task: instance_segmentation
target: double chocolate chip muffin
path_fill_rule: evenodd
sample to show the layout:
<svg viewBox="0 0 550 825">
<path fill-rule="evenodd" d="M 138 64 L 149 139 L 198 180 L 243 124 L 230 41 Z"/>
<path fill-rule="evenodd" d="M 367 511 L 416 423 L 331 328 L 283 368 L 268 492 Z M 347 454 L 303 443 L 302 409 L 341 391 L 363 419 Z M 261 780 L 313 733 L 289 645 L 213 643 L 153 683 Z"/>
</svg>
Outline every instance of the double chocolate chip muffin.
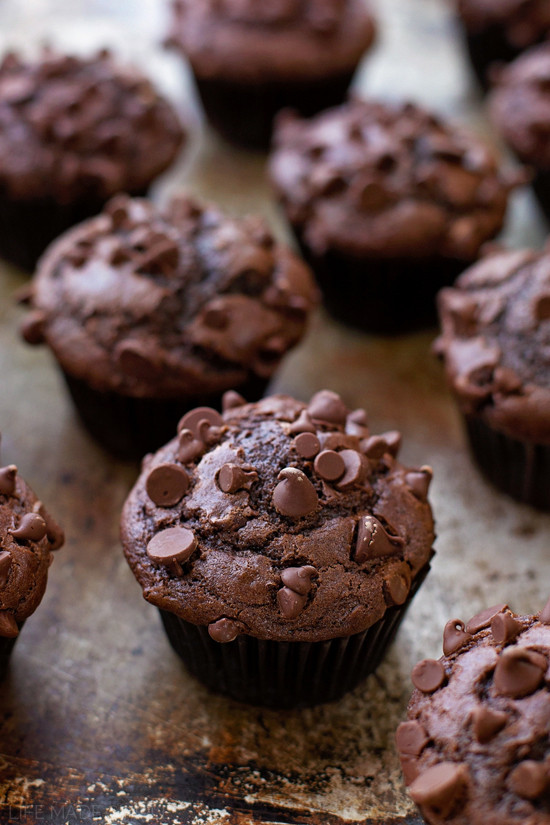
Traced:
<svg viewBox="0 0 550 825">
<path fill-rule="evenodd" d="M 448 382 L 463 415 L 472 451 L 482 470 L 494 484 L 517 499 L 546 510 L 550 509 L 550 252 L 520 251 L 493 252 L 461 276 L 455 288 L 442 291 L 439 299 L 442 333 L 434 348 L 444 361 Z"/>
<path fill-rule="evenodd" d="M 404 774 L 411 795 L 430 825 L 548 825 L 550 819 L 550 601 L 539 616 L 517 616 L 504 604 L 496 605 L 473 617 L 467 624 L 457 619 L 449 621 L 445 628 L 443 643 L 444 656 L 438 660 L 425 660 L 417 664 L 411 675 L 415 689 L 408 708 L 408 721 L 399 726 L 396 737 Z"/>
<path fill-rule="evenodd" d="M 143 470 L 124 507 L 121 530 L 124 553 L 148 601 L 159 608 L 170 641 L 191 672 L 211 688 L 246 702 L 280 706 L 311 704 L 336 699 L 376 668 L 428 570 L 434 536 L 433 521 L 427 495 L 432 475 L 430 468 L 408 469 L 396 460 L 401 438 L 396 431 L 377 436 L 370 434 L 364 410 L 349 411 L 337 394 L 321 390 L 306 404 L 279 394 L 249 405 L 233 391 L 225 395 L 222 415 L 209 407 L 192 410 L 180 421 L 177 438 L 144 461 Z"/>
<path fill-rule="evenodd" d="M 342 102 L 360 60 L 374 40 L 375 26 L 366 0 L 278 0 L 274 2 L 251 0 L 176 0 L 173 4 L 173 25 L 168 41 L 189 60 L 208 119 L 219 132 L 231 141 L 248 147 L 267 148 L 271 137 L 273 117 L 283 107 L 292 107 L 306 116 Z"/>
<path fill-rule="evenodd" d="M 37 608 L 45 592 L 49 568 L 53 560 L 51 552 L 61 547 L 65 541 L 63 531 L 21 477 L 15 465 L 0 466 L 0 679 L 5 675 L 10 654 L 24 622 Z"/>
<path fill-rule="evenodd" d="M 7 54 L 0 64 L 0 256 L 28 270 L 34 269 L 37 259 L 50 242 L 69 227 L 99 212 L 110 197 L 121 191 L 144 196 L 153 181 L 171 164 L 182 146 L 184 135 L 176 111 L 135 68 L 121 66 L 106 49 L 89 58 L 63 55 L 47 49 L 36 60 L 26 60 L 14 53 Z"/>
<path fill-rule="evenodd" d="M 32 311 L 23 323 L 22 333 L 29 344 L 47 343 L 60 365 L 77 408 L 88 429 L 108 450 L 123 457 L 140 457 L 171 439 L 181 414 L 194 405 L 218 405 L 225 390 L 236 389 L 255 399 L 261 396 L 284 355 L 303 336 L 308 316 L 318 297 L 309 269 L 288 249 L 276 243 L 264 222 L 256 217 L 233 219 L 213 207 L 182 196 L 163 209 L 147 201 L 119 196 L 109 203 L 103 214 L 73 229 L 51 246 L 43 258 L 30 292 Z"/>
<path fill-rule="evenodd" d="M 516 180 L 502 174 L 491 151 L 476 137 L 413 104 L 394 104 L 356 100 L 307 120 L 285 113 L 279 116 L 271 162 L 271 178 L 301 248 L 320 282 L 328 310 L 337 318 L 366 330 L 395 332 L 435 322 L 434 296 L 438 289 L 453 282 L 461 271 L 476 260 L 482 245 L 502 229 L 510 189 Z"/>
<path fill-rule="evenodd" d="M 496 63 L 506 63 L 511 61 L 527 48 L 544 40 L 550 35 L 550 5 L 547 0 L 457 0 L 457 11 L 465 28 L 469 53 L 475 71 L 483 87 L 487 88 L 489 68 Z"/>
</svg>

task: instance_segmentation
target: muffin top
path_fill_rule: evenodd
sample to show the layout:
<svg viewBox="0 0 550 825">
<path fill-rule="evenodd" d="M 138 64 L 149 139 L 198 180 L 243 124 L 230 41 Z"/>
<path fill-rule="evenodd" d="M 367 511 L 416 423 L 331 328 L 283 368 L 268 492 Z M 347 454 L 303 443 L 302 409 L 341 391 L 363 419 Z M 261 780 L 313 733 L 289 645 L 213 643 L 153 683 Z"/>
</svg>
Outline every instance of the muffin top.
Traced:
<svg viewBox="0 0 550 825">
<path fill-rule="evenodd" d="M 0 637 L 14 638 L 18 635 L 21 624 L 35 611 L 43 596 L 46 587 L 48 570 L 53 558 L 50 551 L 60 548 L 64 542 L 63 532 L 19 474 L 15 465 L 0 467 Z"/>
<path fill-rule="evenodd" d="M 220 78 L 225 80 L 251 82 L 270 80 L 295 80 L 299 78 L 315 78 L 352 69 L 374 40 L 375 28 L 366 0 L 231 0 L 174 0 L 172 29 L 168 41 L 188 57 L 196 74 L 202 78 Z"/>
<path fill-rule="evenodd" d="M 278 117 L 271 163 L 271 177 L 291 222 L 317 255 L 334 248 L 356 256 L 429 258 L 434 255 L 467 260 L 475 259 L 481 245 L 500 230 L 505 213 L 510 183 L 499 172 L 494 156 L 477 138 L 445 123 L 420 107 L 409 103 L 398 105 L 356 99 L 308 120 L 286 112 Z"/>
<path fill-rule="evenodd" d="M 403 770 L 412 797 L 430 825 L 547 825 L 550 821 L 550 601 L 539 616 L 517 616 L 503 604 L 492 607 L 473 617 L 467 625 L 457 619 L 447 622 L 443 639 L 444 656 L 438 660 L 425 660 L 416 665 L 411 675 L 415 688 L 408 709 L 408 721 L 399 726 L 396 737 Z"/>
<path fill-rule="evenodd" d="M 438 296 L 442 333 L 435 345 L 436 352 L 444 359 L 447 378 L 465 414 L 482 414 L 490 424 L 516 438 L 542 443 L 550 443 L 550 251 L 540 252 L 514 250 L 490 254 L 462 275 L 454 287 L 442 290 Z"/>
<path fill-rule="evenodd" d="M 308 313 L 318 298 L 309 269 L 287 248 L 276 244 L 263 221 L 257 218 L 231 219 L 211 205 L 202 205 L 187 197 L 176 198 L 163 210 L 145 200 L 117 196 L 100 215 L 69 231 L 51 246 L 43 258 L 32 288 L 32 311 L 23 324 L 22 333 L 29 343 L 47 342 L 65 371 L 101 391 L 112 390 L 128 396 L 166 398 L 222 391 L 254 377 L 269 378 L 288 349 L 303 336 Z"/>
<path fill-rule="evenodd" d="M 10 197 L 18 199 L 53 198 L 62 203 L 79 198 L 107 198 L 122 190 L 139 193 L 174 160 L 183 140 L 182 128 L 173 107 L 157 93 L 149 81 L 133 68 L 119 66 L 106 49 L 89 58 L 61 55 L 46 48 L 38 59 L 29 62 L 14 53 L 8 53 L 0 64 L 0 186 Z"/>
<path fill-rule="evenodd" d="M 506 67 L 494 72 L 495 87 L 490 100 L 490 105 L 492 117 L 497 127 L 508 143 L 522 160 L 545 170 L 550 170 L 550 41 L 531 49 Z M 548 9 L 550 15 L 550 3 Z"/>
<path fill-rule="evenodd" d="M 496 26 L 503 31 L 507 40 L 512 47 L 523 49 L 545 38 L 550 32 L 550 6 L 547 0 L 457 0 L 458 11 L 468 31 L 473 34 L 479 33 Z"/>
<path fill-rule="evenodd" d="M 197 625 L 207 625 L 212 638 L 220 642 L 232 641 L 238 634 L 283 641 L 319 641 L 361 632 L 381 618 L 389 607 L 405 603 L 414 577 L 432 556 L 433 521 L 427 495 L 432 473 L 429 467 L 411 470 L 396 462 L 401 437 L 395 431 L 374 437 L 369 431 L 364 410 L 349 411 L 336 393 L 320 391 L 306 404 L 279 394 L 249 405 L 233 391 L 225 394 L 223 414 L 203 407 L 186 414 L 179 424 L 179 436 L 154 455 L 146 457 L 141 475 L 124 506 L 121 528 L 124 553 L 148 601 Z"/>
</svg>

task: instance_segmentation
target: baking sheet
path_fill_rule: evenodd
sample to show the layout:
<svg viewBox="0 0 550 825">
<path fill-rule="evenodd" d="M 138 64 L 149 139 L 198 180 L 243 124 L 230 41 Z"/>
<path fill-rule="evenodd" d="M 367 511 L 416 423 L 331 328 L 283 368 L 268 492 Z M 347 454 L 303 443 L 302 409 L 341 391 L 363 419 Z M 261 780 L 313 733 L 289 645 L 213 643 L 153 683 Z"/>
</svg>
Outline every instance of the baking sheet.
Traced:
<svg viewBox="0 0 550 825">
<path fill-rule="evenodd" d="M 187 675 L 166 640 L 156 611 L 144 602 L 118 546 L 118 521 L 121 504 L 136 475 L 136 466 L 113 461 L 95 446 L 78 423 L 50 354 L 20 343 L 16 330 L 23 313 L 13 302 L 13 292 L 27 281 L 21 273 L 0 265 L 0 422 L 3 464 L 14 462 L 67 530 L 67 546 L 56 555 L 45 600 L 18 640 L 7 680 L 0 686 L 0 823 L 75 823 L 201 825 L 268 823 L 411 825 L 420 821 L 405 792 L 393 744 L 393 731 L 403 715 L 411 688 L 408 674 L 419 657 L 440 655 L 442 625 L 452 616 L 466 618 L 488 604 L 508 600 L 516 611 L 537 611 L 548 598 L 550 518 L 516 504 L 489 488 L 471 465 L 457 414 L 443 384 L 441 368 L 429 352 L 434 330 L 395 339 L 379 339 L 348 331 L 319 311 L 306 340 L 287 361 L 272 388 L 306 398 L 325 385 L 341 393 L 351 407 L 366 406 L 373 431 L 401 428 L 404 436 L 403 459 L 414 464 L 431 463 L 435 473 L 431 496 L 439 535 L 433 569 L 382 668 L 362 686 L 336 704 L 303 711 L 279 712 L 249 708 L 210 694 Z M 83 52 L 108 44 L 147 70 L 187 114 L 193 136 L 188 154 L 156 190 L 159 198 L 183 186 L 238 213 L 253 211 L 266 215 L 282 238 L 286 231 L 265 179 L 265 158 L 232 150 L 203 128 L 186 72 L 177 58 L 158 47 L 165 29 L 166 7 L 160 0 L 0 0 L 0 46 L 33 49 L 42 41 Z M 381 34 L 376 53 L 365 61 L 357 81 L 358 91 L 388 97 L 412 97 L 492 137 L 469 72 L 447 0 L 377 0 Z M 529 191 L 516 194 L 505 238 L 512 244 L 541 244 L 545 229 Z"/>
</svg>

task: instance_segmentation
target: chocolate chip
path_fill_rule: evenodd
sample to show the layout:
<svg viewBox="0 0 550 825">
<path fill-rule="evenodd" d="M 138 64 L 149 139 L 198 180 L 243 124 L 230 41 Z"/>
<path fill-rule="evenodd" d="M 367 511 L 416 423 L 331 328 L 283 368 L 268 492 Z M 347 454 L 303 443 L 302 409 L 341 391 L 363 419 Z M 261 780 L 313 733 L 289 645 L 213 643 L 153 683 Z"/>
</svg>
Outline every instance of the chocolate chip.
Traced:
<svg viewBox="0 0 550 825">
<path fill-rule="evenodd" d="M 419 776 L 420 768 L 417 757 L 401 753 L 400 757 L 401 768 L 407 787 Z"/>
<path fill-rule="evenodd" d="M 396 744 L 399 752 L 407 755 L 418 756 L 425 747 L 429 740 L 429 737 L 421 724 L 416 721 L 408 721 L 400 724 L 396 733 Z"/>
<path fill-rule="evenodd" d="M 409 792 L 414 802 L 420 806 L 424 805 L 437 808 L 444 817 L 459 797 L 463 797 L 468 778 L 468 767 L 462 763 L 448 762 L 441 762 L 429 768 L 417 777 L 409 788 Z"/>
<path fill-rule="evenodd" d="M 366 438 L 368 435 L 368 421 L 365 409 L 356 409 L 347 415 L 345 428 L 346 434 L 362 438 Z"/>
<path fill-rule="evenodd" d="M 190 430 L 198 439 L 200 436 L 199 427 L 202 421 L 207 421 L 211 427 L 222 427 L 224 422 L 220 414 L 215 409 L 207 407 L 199 407 L 188 412 L 180 421 L 178 425 L 178 432 L 186 429 Z"/>
<path fill-rule="evenodd" d="M 390 572 L 383 584 L 386 601 L 389 606 L 402 605 L 406 600 L 410 592 L 411 580 L 411 574 L 410 569 L 406 563 L 402 563 L 398 568 Z"/>
<path fill-rule="evenodd" d="M 158 377 L 159 371 L 159 366 L 155 358 L 143 345 L 136 341 L 125 341 L 116 346 L 114 353 L 114 359 L 120 369 L 128 376 L 135 379 L 148 381 Z"/>
<path fill-rule="evenodd" d="M 278 476 L 279 483 L 273 493 L 273 503 L 277 511 L 282 515 L 297 518 L 304 517 L 315 511 L 318 506 L 318 497 L 314 486 L 304 473 L 297 469 L 288 467 L 282 470 Z"/>
<path fill-rule="evenodd" d="M 308 459 L 314 458 L 319 453 L 321 446 L 319 440 L 315 434 L 309 432 L 305 432 L 300 434 L 294 439 L 293 444 L 294 449 L 296 450 L 301 457 Z"/>
<path fill-rule="evenodd" d="M 176 572 L 181 575 L 181 568 L 180 563 L 188 560 L 193 553 L 197 545 L 197 541 L 193 531 L 182 526 L 178 526 L 165 529 L 155 535 L 149 542 L 147 546 L 147 554 L 153 562 L 169 566 L 175 565 Z"/>
<path fill-rule="evenodd" d="M 0 637 L 9 638 L 14 638 L 18 636 L 19 630 L 17 623 L 12 613 L 2 610 L 0 613 Z"/>
<path fill-rule="evenodd" d="M 39 515 L 35 513 L 28 513 L 23 515 L 17 528 L 9 531 L 13 537 L 18 541 L 33 541 L 38 542 L 46 535 L 47 529 L 44 519 Z"/>
<path fill-rule="evenodd" d="M 474 709 L 471 714 L 474 734 L 477 740 L 481 744 L 485 744 L 491 740 L 499 731 L 503 729 L 508 720 L 508 715 L 502 711 L 497 711 L 482 705 Z"/>
<path fill-rule="evenodd" d="M 290 424 L 286 431 L 290 434 L 315 433 L 316 429 L 311 420 L 311 419 L 306 410 L 303 410 L 300 414 L 296 421 Z"/>
<path fill-rule="evenodd" d="M 415 687 L 425 693 L 431 693 L 437 690 L 446 682 L 446 676 L 444 666 L 440 661 L 431 659 L 425 659 L 417 664 L 412 671 L 411 678 Z"/>
<path fill-rule="evenodd" d="M 0 494 L 8 496 L 13 496 L 16 489 L 16 483 L 17 467 L 14 465 L 10 465 L 0 469 Z"/>
<path fill-rule="evenodd" d="M 247 403 L 245 398 L 234 390 L 229 390 L 224 393 L 222 399 L 222 408 L 223 412 L 243 406 Z"/>
<path fill-rule="evenodd" d="M 219 643 L 229 643 L 235 640 L 240 634 L 242 629 L 240 624 L 228 618 L 222 618 L 212 623 L 208 627 L 208 633 L 213 640 Z"/>
<path fill-rule="evenodd" d="M 550 624 L 550 599 L 541 612 L 539 616 L 539 621 L 544 624 Z"/>
<path fill-rule="evenodd" d="M 544 295 L 538 299 L 535 310 L 535 317 L 537 321 L 542 322 L 550 319 L 550 295 Z"/>
<path fill-rule="evenodd" d="M 307 596 L 299 594 L 287 587 L 282 587 L 277 594 L 277 600 L 280 611 L 283 616 L 288 619 L 293 619 L 297 617 L 306 605 L 307 601 Z"/>
<path fill-rule="evenodd" d="M 229 317 L 226 310 L 220 306 L 210 306 L 205 308 L 202 316 L 202 320 L 205 325 L 211 329 L 222 330 L 228 326 L 229 321 Z"/>
<path fill-rule="evenodd" d="M 402 436 L 400 432 L 395 430 L 387 431 L 380 436 L 383 438 L 387 445 L 387 450 L 392 457 L 397 457 L 401 446 L 402 440 Z"/>
<path fill-rule="evenodd" d="M 508 647 L 500 654 L 494 673 L 494 686 L 496 694 L 516 698 L 520 698 L 531 694 L 536 691 L 543 681 L 548 665 L 546 658 L 537 652 L 525 648 L 513 647 Z"/>
<path fill-rule="evenodd" d="M 21 324 L 20 331 L 23 338 L 26 342 L 32 345 L 37 345 L 44 342 L 44 333 L 46 322 L 46 316 L 44 312 L 40 310 L 34 310 L 27 315 L 23 320 Z"/>
<path fill-rule="evenodd" d="M 451 619 L 445 626 L 443 637 L 443 651 L 445 656 L 449 656 L 461 648 L 472 638 L 470 633 L 466 632 L 464 623 L 458 619 Z"/>
<path fill-rule="evenodd" d="M 217 481 L 218 485 L 223 492 L 229 494 L 234 493 L 240 490 L 250 490 L 252 484 L 258 480 L 258 474 L 252 467 L 244 467 L 231 463 L 226 463 L 220 469 L 217 476 Z"/>
<path fill-rule="evenodd" d="M 192 462 L 202 454 L 205 448 L 204 443 L 199 439 L 195 437 L 191 430 L 187 429 L 184 429 L 179 432 L 178 440 L 179 442 L 177 454 L 177 458 L 181 463 L 186 464 Z"/>
<path fill-rule="evenodd" d="M 164 507 L 171 507 L 176 505 L 183 497 L 189 486 L 189 477 L 185 471 L 179 465 L 167 463 L 155 467 L 149 474 L 146 480 L 146 490 L 149 497 L 157 506 Z"/>
<path fill-rule="evenodd" d="M 179 249 L 177 243 L 170 238 L 166 238 L 157 242 L 147 251 L 136 260 L 136 271 L 145 274 L 157 274 L 170 275 L 176 268 L 179 261 Z"/>
<path fill-rule="evenodd" d="M 202 441 L 205 446 L 210 446 L 216 443 L 221 438 L 222 432 L 222 428 L 214 425 L 208 420 L 204 419 L 199 422 L 197 429 L 198 431 L 198 438 Z"/>
<path fill-rule="evenodd" d="M 307 595 L 310 591 L 312 586 L 311 577 L 317 573 L 316 568 L 310 565 L 306 565 L 301 567 L 293 567 L 284 569 L 281 574 L 281 580 L 286 587 L 298 594 L 303 595 Z"/>
<path fill-rule="evenodd" d="M 550 784 L 550 775 L 548 767 L 543 763 L 532 760 L 525 760 L 512 770 L 508 777 L 507 786 L 512 792 L 525 799 L 534 800 L 542 796 Z"/>
<path fill-rule="evenodd" d="M 9 551 L 0 551 L 0 587 L 3 587 L 6 583 L 12 561 L 11 555 Z"/>
<path fill-rule="evenodd" d="M 372 460 L 379 460 L 388 450 L 388 446 L 386 440 L 381 436 L 375 435 L 364 439 L 361 441 L 360 446 L 362 453 Z"/>
<path fill-rule="evenodd" d="M 333 392 L 326 390 L 322 390 L 313 396 L 308 406 L 308 414 L 312 420 L 339 426 L 344 426 L 348 413 L 347 409 L 339 395 Z"/>
<path fill-rule="evenodd" d="M 470 619 L 466 626 L 466 631 L 472 634 L 476 633 L 480 630 L 489 627 L 494 616 L 509 608 L 507 604 L 498 604 L 500 605 L 495 605 L 480 612 Z"/>
<path fill-rule="evenodd" d="M 398 555 L 403 542 L 398 539 L 394 541 L 389 535 L 380 521 L 372 515 L 362 516 L 358 523 L 358 532 L 354 558 L 355 562 L 360 564 L 367 560 L 391 556 Z"/>
<path fill-rule="evenodd" d="M 427 499 L 429 489 L 433 476 L 433 472 L 430 466 L 424 466 L 418 471 L 411 471 L 405 474 L 405 482 L 415 497 L 421 501 L 426 501 Z"/>
<path fill-rule="evenodd" d="M 337 454 L 344 460 L 345 471 L 343 476 L 337 481 L 336 485 L 339 490 L 345 490 L 355 485 L 364 483 L 367 471 L 367 464 L 364 457 L 360 453 L 355 450 L 350 449 L 346 449 Z"/>
<path fill-rule="evenodd" d="M 327 481 L 335 481 L 344 475 L 345 469 L 344 461 L 340 454 L 332 450 L 324 450 L 316 456 L 314 464 L 314 470 L 319 476 Z"/>
<path fill-rule="evenodd" d="M 38 514 L 43 518 L 46 525 L 47 535 L 50 546 L 49 550 L 54 551 L 62 547 L 65 541 L 65 535 L 63 530 L 45 507 L 41 501 L 37 501 L 33 506 L 33 512 Z"/>
<path fill-rule="evenodd" d="M 500 613 L 492 618 L 490 627 L 494 640 L 497 645 L 504 645 L 514 640 L 522 630 L 523 626 L 513 616 L 508 613 Z"/>
</svg>

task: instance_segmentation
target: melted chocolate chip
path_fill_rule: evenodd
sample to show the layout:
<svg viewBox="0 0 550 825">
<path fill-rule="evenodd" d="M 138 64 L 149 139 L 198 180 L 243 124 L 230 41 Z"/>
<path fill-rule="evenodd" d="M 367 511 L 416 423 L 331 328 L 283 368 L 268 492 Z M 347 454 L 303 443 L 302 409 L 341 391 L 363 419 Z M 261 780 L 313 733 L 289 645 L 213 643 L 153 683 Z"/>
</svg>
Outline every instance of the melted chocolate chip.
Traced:
<svg viewBox="0 0 550 825">
<path fill-rule="evenodd" d="M 354 559 L 356 563 L 360 564 L 367 560 L 384 557 L 398 555 L 400 551 L 403 541 L 397 538 L 391 537 L 387 532 L 381 522 L 375 516 L 370 515 L 361 517 L 358 523 L 358 532 Z"/>
<path fill-rule="evenodd" d="M 13 496 L 16 489 L 16 483 L 17 467 L 14 465 L 10 465 L 0 469 L 0 494 L 8 496 Z"/>
<path fill-rule="evenodd" d="M 298 435 L 293 442 L 293 446 L 300 456 L 307 459 L 312 459 L 319 453 L 321 446 L 319 440 L 315 434 L 309 432 L 305 432 Z"/>
<path fill-rule="evenodd" d="M 248 466 L 244 467 L 231 463 L 226 463 L 220 469 L 217 476 L 217 484 L 224 493 L 232 494 L 240 490 L 250 490 L 252 484 L 258 480 L 258 474 L 254 469 Z"/>
<path fill-rule="evenodd" d="M 499 732 L 503 729 L 508 720 L 508 716 L 505 712 L 497 711 L 482 705 L 473 710 L 471 716 L 474 734 L 478 742 L 482 744 L 486 744 Z"/>
<path fill-rule="evenodd" d="M 277 600 L 281 614 L 288 619 L 294 619 L 301 613 L 307 602 L 307 596 L 299 594 L 285 586 L 278 591 L 277 596 Z"/>
<path fill-rule="evenodd" d="M 302 471 L 294 468 L 285 468 L 278 475 L 279 484 L 275 488 L 273 495 L 273 503 L 277 511 L 282 515 L 297 518 L 304 517 L 315 511 L 318 506 L 318 499 L 316 491 L 312 483 Z"/>
<path fill-rule="evenodd" d="M 410 569 L 406 563 L 402 563 L 399 567 L 391 572 L 384 581 L 384 594 L 386 599 L 386 603 L 390 606 L 397 605 L 402 605 L 406 600 L 410 592 L 411 580 L 411 574 Z"/>
<path fill-rule="evenodd" d="M 525 760 L 512 770 L 508 778 L 507 785 L 512 792 L 525 799 L 534 800 L 542 796 L 550 784 L 550 775 L 548 767 L 543 763 L 532 760 Z"/>
<path fill-rule="evenodd" d="M 146 481 L 146 491 L 150 498 L 157 506 L 164 507 L 173 507 L 182 499 L 189 486 L 189 477 L 185 471 L 179 465 L 166 463 L 155 467 L 149 474 Z"/>
<path fill-rule="evenodd" d="M 312 565 L 306 565 L 301 567 L 293 567 L 283 570 L 281 574 L 281 580 L 286 587 L 298 594 L 302 595 L 306 595 L 310 592 L 312 585 L 311 578 L 317 571 Z"/>
<path fill-rule="evenodd" d="M 408 721 L 400 724 L 396 733 L 396 745 L 400 753 L 418 757 L 429 741 L 429 737 L 421 724 L 416 721 Z"/>
<path fill-rule="evenodd" d="M 538 689 L 542 682 L 548 666 L 547 658 L 534 651 L 525 648 L 511 647 L 506 649 L 500 654 L 494 673 L 494 686 L 496 694 L 516 698 L 520 698 L 531 694 Z"/>
<path fill-rule="evenodd" d="M 316 456 L 314 464 L 314 470 L 320 477 L 327 481 L 335 481 L 344 475 L 345 469 L 344 460 L 340 454 L 332 450 L 324 450 Z"/>
<path fill-rule="evenodd" d="M 503 645 L 507 644 L 515 639 L 523 629 L 522 625 L 513 616 L 508 613 L 500 613 L 492 618 L 490 627 L 494 640 L 497 645 Z"/>
<path fill-rule="evenodd" d="M 322 390 L 313 396 L 308 406 L 308 410 L 309 415 L 313 421 L 318 421 L 323 424 L 327 424 L 339 426 L 343 426 L 346 422 L 348 411 L 339 395 L 333 392 L 326 390 Z"/>
<path fill-rule="evenodd" d="M 62 547 L 65 541 L 65 535 L 63 530 L 45 507 L 41 501 L 37 501 L 33 506 L 33 512 L 38 514 L 43 518 L 46 525 L 47 535 L 48 540 L 50 543 L 50 550 L 54 551 Z"/>
<path fill-rule="evenodd" d="M 18 636 L 19 630 L 17 623 L 12 613 L 2 610 L 0 613 L 0 637 L 9 638 L 14 638 Z"/>
<path fill-rule="evenodd" d="M 35 513 L 26 513 L 21 519 L 17 528 L 9 531 L 13 537 L 18 541 L 31 541 L 38 542 L 46 535 L 47 531 L 46 523 L 42 517 Z"/>
<path fill-rule="evenodd" d="M 446 623 L 443 638 L 443 651 L 445 656 L 449 656 L 465 645 L 472 637 L 470 633 L 466 632 L 464 623 L 458 619 L 453 619 Z"/>
<path fill-rule="evenodd" d="M 442 762 L 421 773 L 410 786 L 409 791 L 412 798 L 419 806 L 425 805 L 437 808 L 444 815 L 451 807 L 459 796 L 463 796 L 468 777 L 468 767 L 462 763 L 448 762 Z"/>
<path fill-rule="evenodd" d="M 12 561 L 11 555 L 9 551 L 0 551 L 0 588 L 4 586 L 6 583 L 11 565 Z"/>
<path fill-rule="evenodd" d="M 477 633 L 480 630 L 489 627 L 494 616 L 509 608 L 507 604 L 499 604 L 486 609 L 477 614 L 468 621 L 466 628 L 467 632 L 473 634 Z"/>
<path fill-rule="evenodd" d="M 412 681 L 415 687 L 425 693 L 432 693 L 441 687 L 446 682 L 446 675 L 444 667 L 440 661 L 431 659 L 427 659 L 418 663 L 414 668 L 411 675 Z"/>
<path fill-rule="evenodd" d="M 233 620 L 226 618 L 222 618 L 212 623 L 208 627 L 208 633 L 213 640 L 219 643 L 229 643 L 235 640 L 241 633 L 241 625 Z"/>
</svg>

